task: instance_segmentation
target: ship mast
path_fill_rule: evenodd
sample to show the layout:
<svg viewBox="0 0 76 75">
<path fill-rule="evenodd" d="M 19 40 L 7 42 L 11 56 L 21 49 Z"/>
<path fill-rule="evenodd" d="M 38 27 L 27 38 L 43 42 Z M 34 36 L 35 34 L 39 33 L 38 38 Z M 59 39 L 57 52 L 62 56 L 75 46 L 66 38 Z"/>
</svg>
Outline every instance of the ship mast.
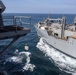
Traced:
<svg viewBox="0 0 76 75">
<path fill-rule="evenodd" d="M 74 19 L 74 25 L 76 25 L 76 16 Z"/>
<path fill-rule="evenodd" d="M 64 17 L 62 17 L 62 23 L 61 34 L 61 38 L 63 39 L 64 38 L 64 34 L 66 22 L 66 18 Z"/>
</svg>

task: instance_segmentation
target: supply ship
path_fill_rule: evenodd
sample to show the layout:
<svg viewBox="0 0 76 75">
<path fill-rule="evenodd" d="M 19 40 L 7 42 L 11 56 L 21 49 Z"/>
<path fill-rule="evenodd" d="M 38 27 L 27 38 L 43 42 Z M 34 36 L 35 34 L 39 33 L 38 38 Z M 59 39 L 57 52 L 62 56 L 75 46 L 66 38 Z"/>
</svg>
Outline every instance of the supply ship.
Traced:
<svg viewBox="0 0 76 75">
<path fill-rule="evenodd" d="M 76 59 L 76 18 L 75 16 L 73 24 L 67 24 L 66 22 L 66 18 L 64 16 L 61 18 L 54 19 L 52 18 L 48 18 L 44 21 L 42 22 L 38 22 L 35 26 L 35 27 L 37 31 L 38 36 L 41 38 L 43 38 L 44 41 L 52 47 L 59 51 L 60 52 L 66 55 L 75 59 Z"/>
</svg>

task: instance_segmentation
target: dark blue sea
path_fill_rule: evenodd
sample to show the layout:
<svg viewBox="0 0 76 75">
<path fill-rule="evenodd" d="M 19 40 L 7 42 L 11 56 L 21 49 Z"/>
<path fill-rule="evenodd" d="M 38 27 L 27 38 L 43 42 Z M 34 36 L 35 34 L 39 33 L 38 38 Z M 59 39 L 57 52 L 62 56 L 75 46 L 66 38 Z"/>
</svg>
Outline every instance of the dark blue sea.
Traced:
<svg viewBox="0 0 76 75">
<path fill-rule="evenodd" d="M 2 71 L 6 73 L 8 74 L 6 75 L 73 75 L 73 74 L 75 75 L 76 67 L 76 62 L 73 60 L 72 59 L 65 56 L 65 58 L 69 58 L 64 61 L 63 57 L 57 54 L 59 54 L 60 53 L 55 53 L 55 50 L 53 54 L 53 50 L 51 53 L 47 51 L 51 49 L 47 47 L 50 47 L 48 46 L 47 45 L 42 43 L 38 37 L 36 30 L 34 26 L 34 25 L 40 21 L 44 21 L 48 16 L 48 14 L 32 14 L 16 13 L 5 13 L 4 12 L 3 17 L 7 16 L 7 17 L 11 16 L 9 17 L 18 16 L 30 16 L 32 17 L 31 21 L 32 23 L 30 27 L 31 28 L 31 32 L 27 34 L 28 35 L 22 37 L 18 40 L 12 45 L 7 49 L 3 55 L 0 55 L 0 71 Z M 76 16 L 75 14 L 50 14 L 50 17 L 53 18 L 62 18 L 62 16 L 65 16 L 67 19 L 67 23 L 72 24 L 73 24 L 74 17 Z M 8 39 L 6 40 L 1 40 L 0 43 L 0 49 L 2 49 L 9 44 L 12 39 Z M 29 50 L 25 50 L 26 43 L 29 47 Z M 10 24 L 13 22 L 9 21 L 11 22 L 6 24 Z M 22 25 L 25 27 L 27 27 L 27 25 Z M 47 50 L 46 52 L 44 51 Z M 40 49 L 39 47 L 40 45 Z M 74 61 L 74 63 L 72 62 Z M 57 56 L 58 55 L 58 58 Z M 63 58 L 60 58 L 61 57 Z M 72 64 L 69 64 L 70 63 Z"/>
</svg>

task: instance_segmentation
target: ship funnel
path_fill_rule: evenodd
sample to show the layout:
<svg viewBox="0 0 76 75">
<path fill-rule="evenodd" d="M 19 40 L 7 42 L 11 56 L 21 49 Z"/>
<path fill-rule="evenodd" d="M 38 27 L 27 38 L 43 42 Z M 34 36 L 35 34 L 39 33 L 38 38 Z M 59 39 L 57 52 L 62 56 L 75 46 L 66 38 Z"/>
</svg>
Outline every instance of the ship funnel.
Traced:
<svg viewBox="0 0 76 75">
<path fill-rule="evenodd" d="M 66 22 L 66 18 L 64 17 L 62 17 L 62 25 L 61 34 L 61 38 L 64 38 L 64 34 Z"/>
</svg>

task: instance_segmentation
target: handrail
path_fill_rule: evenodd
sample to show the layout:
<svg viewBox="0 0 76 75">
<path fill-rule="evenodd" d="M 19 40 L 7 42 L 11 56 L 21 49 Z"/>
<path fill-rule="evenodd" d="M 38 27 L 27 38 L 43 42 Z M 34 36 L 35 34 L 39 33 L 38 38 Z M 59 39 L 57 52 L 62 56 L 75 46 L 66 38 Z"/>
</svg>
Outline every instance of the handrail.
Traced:
<svg viewBox="0 0 76 75">
<path fill-rule="evenodd" d="M 18 26 L 22 27 L 22 25 L 30 25 L 31 27 L 31 16 L 14 16 L 6 17 L 6 15 L 4 19 L 3 19 L 6 24 L 10 24 L 11 23 L 16 26 L 16 31 L 17 33 L 17 28 Z"/>
<path fill-rule="evenodd" d="M 31 18 L 31 16 L 27 17 L 28 16 L 14 16 L 14 18 Z"/>
<path fill-rule="evenodd" d="M 31 25 L 31 15 L 30 17 L 26 16 L 14 16 L 14 22 L 13 20 L 14 23 L 12 24 L 17 25 L 17 22 L 18 22 L 21 24 L 22 27 L 22 24 Z M 23 22 L 22 19 L 30 19 L 30 23 Z M 17 26 L 16 28 L 16 33 L 17 31 Z M 18 18 L 20 20 L 17 21 L 17 20 Z"/>
<path fill-rule="evenodd" d="M 23 24 L 30 24 L 31 26 L 31 15 L 30 17 L 24 16 L 14 16 L 14 23 L 12 23 L 16 25 L 17 22 L 20 22 L 21 26 Z M 30 23 L 22 22 L 22 19 L 30 19 Z M 19 19 L 19 21 L 16 20 Z"/>
</svg>

